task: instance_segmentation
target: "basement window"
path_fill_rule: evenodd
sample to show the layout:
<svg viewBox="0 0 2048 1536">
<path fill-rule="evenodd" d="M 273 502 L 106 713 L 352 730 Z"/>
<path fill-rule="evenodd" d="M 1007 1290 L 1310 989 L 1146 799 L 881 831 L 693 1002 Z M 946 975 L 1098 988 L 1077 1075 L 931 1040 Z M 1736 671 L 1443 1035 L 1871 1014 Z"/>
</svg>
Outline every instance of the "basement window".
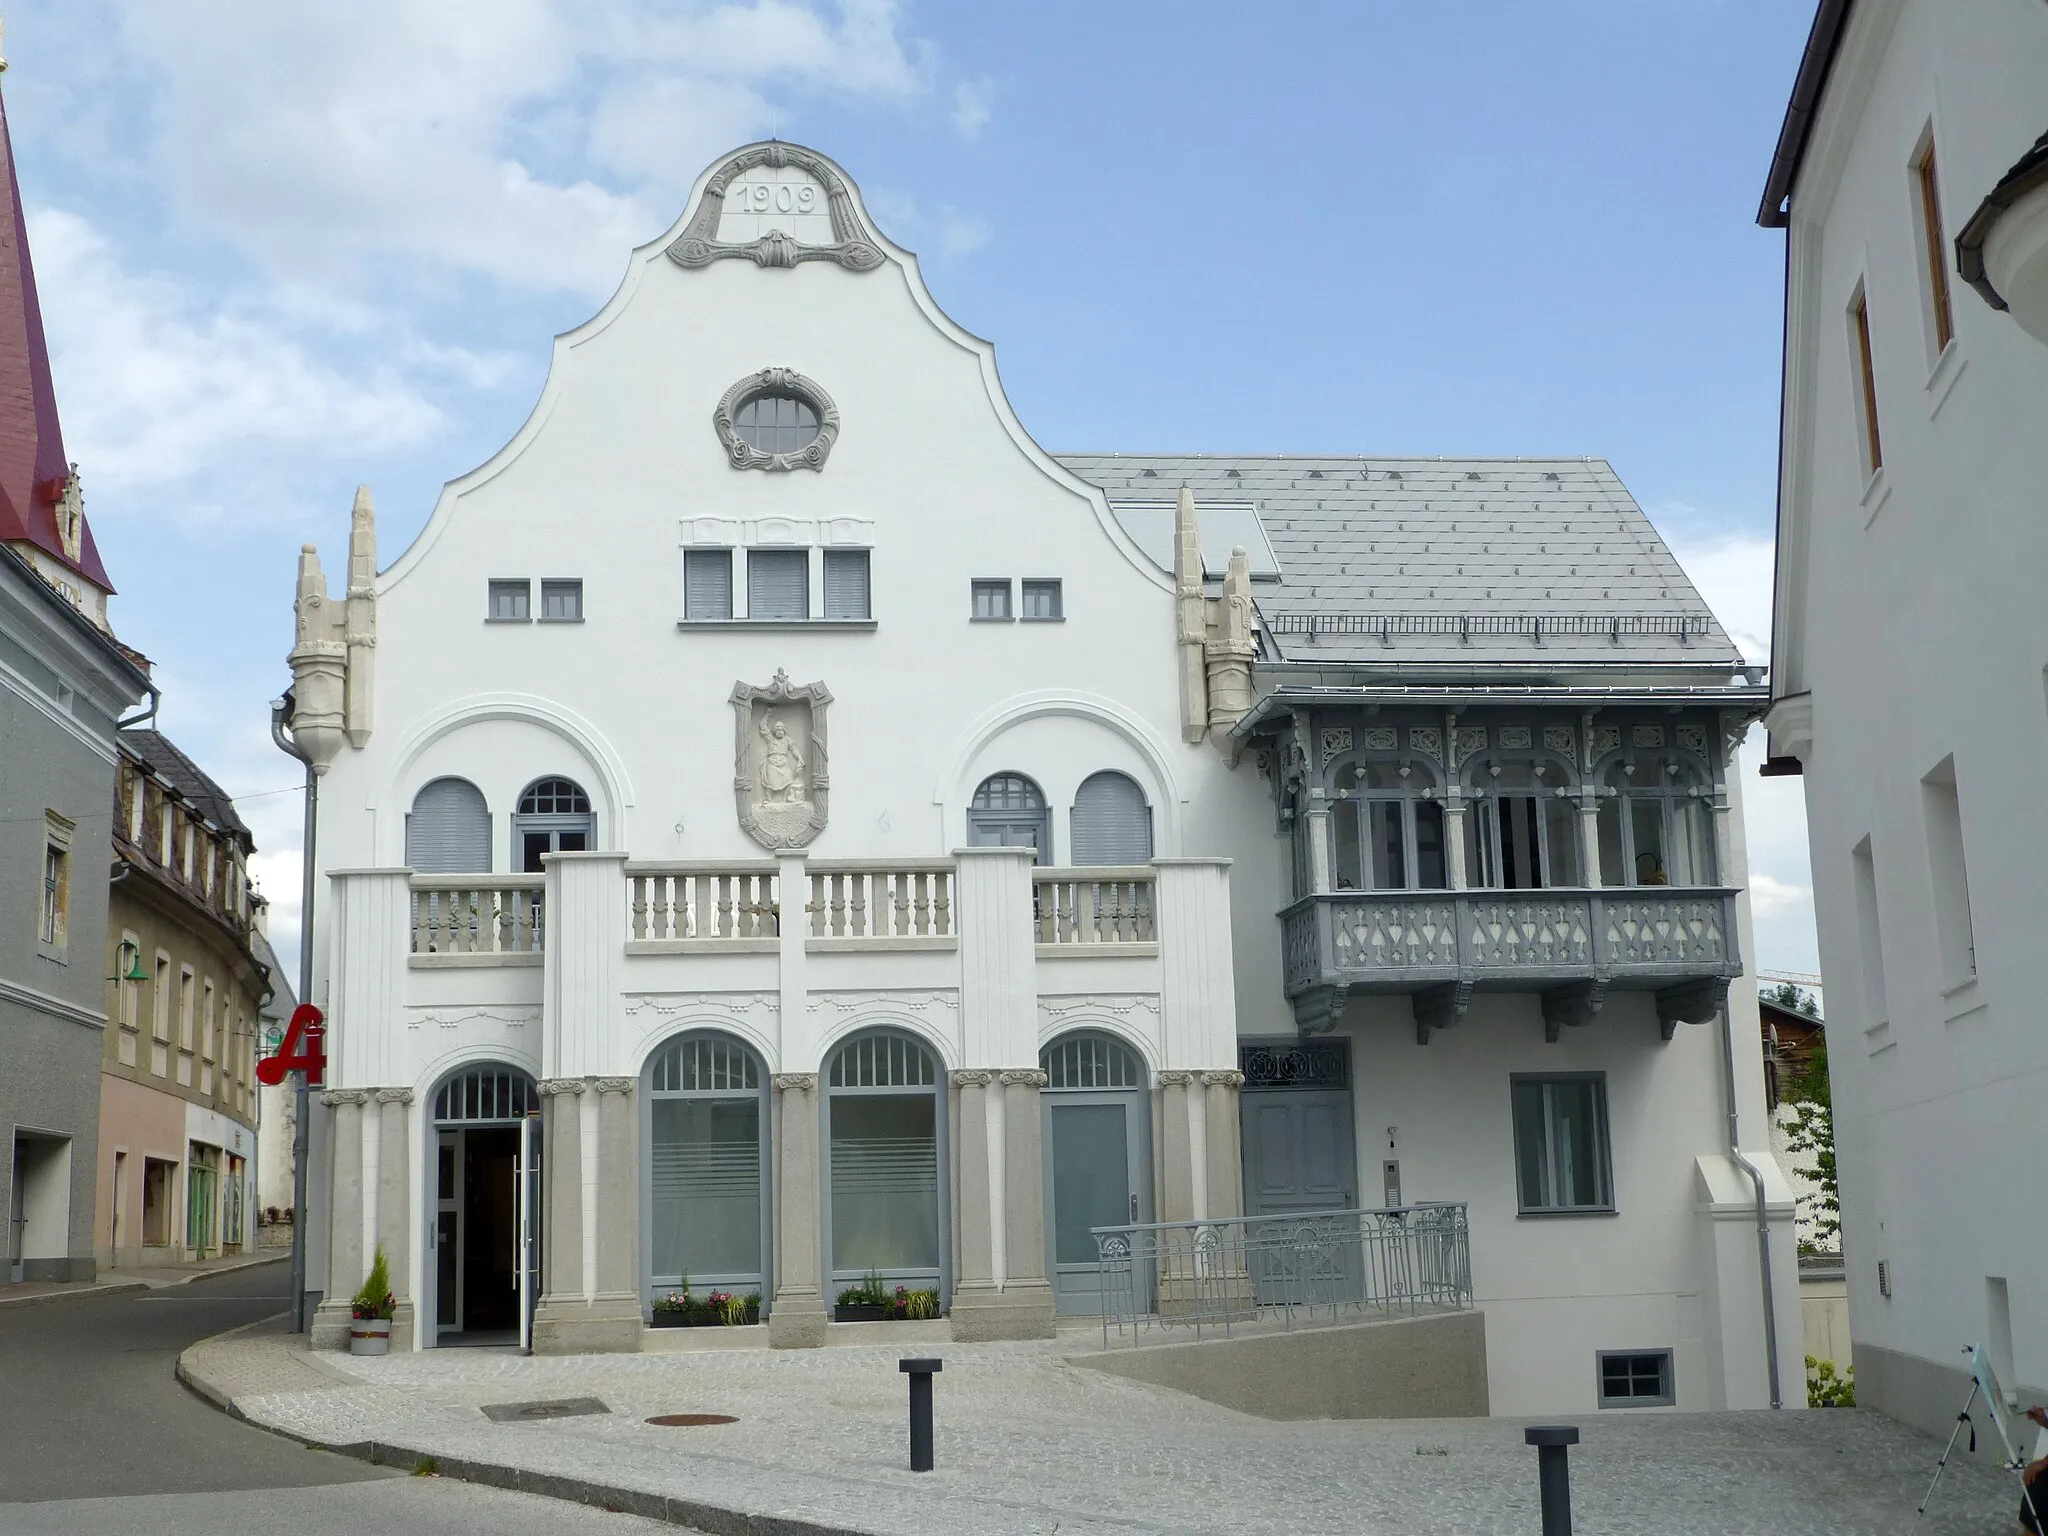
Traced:
<svg viewBox="0 0 2048 1536">
<path fill-rule="evenodd" d="M 1673 1406 L 1675 1402 L 1672 1350 L 1665 1349 L 1656 1351 L 1600 1352 L 1597 1357 L 1598 1379 L 1598 1405 L 1601 1409 Z"/>
</svg>

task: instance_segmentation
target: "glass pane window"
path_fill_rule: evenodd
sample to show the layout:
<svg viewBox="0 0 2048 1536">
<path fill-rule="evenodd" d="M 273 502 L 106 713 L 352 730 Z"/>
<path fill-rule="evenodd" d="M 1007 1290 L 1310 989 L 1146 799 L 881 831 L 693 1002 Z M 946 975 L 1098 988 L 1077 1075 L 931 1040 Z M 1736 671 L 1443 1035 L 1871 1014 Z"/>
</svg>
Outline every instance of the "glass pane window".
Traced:
<svg viewBox="0 0 2048 1536">
<path fill-rule="evenodd" d="M 870 553 L 866 550 L 826 550 L 823 556 L 823 616 L 826 620 L 865 621 L 871 618 L 870 581 Z"/>
<path fill-rule="evenodd" d="M 1369 875 L 1372 888 L 1383 890 L 1405 889 L 1407 885 L 1404 806 L 1400 802 L 1384 800 L 1365 801 L 1371 863 Z"/>
<path fill-rule="evenodd" d="M 1050 1111 L 1055 1263 L 1062 1264 L 1097 1264 L 1101 1252 L 1091 1229 L 1098 1226 L 1119 1226 L 1131 1219 L 1128 1159 L 1127 1105 L 1119 1103 L 1053 1105 Z"/>
<path fill-rule="evenodd" d="M 1028 579 L 1021 582 L 1022 617 L 1027 620 L 1056 620 L 1063 617 L 1062 586 L 1060 580 L 1036 580 Z"/>
<path fill-rule="evenodd" d="M 488 583 L 488 619 L 493 622 L 525 622 L 531 619 L 530 599 L 531 595 L 531 582 L 525 579 L 496 579 Z"/>
<path fill-rule="evenodd" d="M 543 621 L 564 622 L 577 622 L 583 619 L 583 604 L 582 581 L 578 579 L 555 579 L 541 581 L 542 606 L 541 617 Z"/>
<path fill-rule="evenodd" d="M 1034 848 L 1036 863 L 1050 863 L 1050 816 L 1043 793 L 1035 783 L 1021 774 L 993 774 L 978 786 L 967 813 L 970 846 L 1009 846 Z"/>
<path fill-rule="evenodd" d="M 1630 1353 L 1602 1352 L 1598 1357 L 1601 1407 L 1633 1407 L 1667 1405 L 1675 1402 L 1672 1350 Z"/>
<path fill-rule="evenodd" d="M 1419 889 L 1436 890 L 1445 889 L 1449 887 L 1443 805 L 1434 801 L 1422 801 L 1415 805 L 1416 822 L 1417 870 L 1416 884 Z"/>
<path fill-rule="evenodd" d="M 1442 889 L 1448 885 L 1443 811 L 1432 775 L 1410 762 L 1368 760 L 1339 764 L 1331 780 L 1339 799 L 1331 809 L 1332 879 L 1335 889 Z"/>
<path fill-rule="evenodd" d="M 927 1271 L 939 1266 L 936 1099 L 927 1094 L 834 1096 L 830 1101 L 831 1209 L 834 1271 L 844 1273 Z"/>
<path fill-rule="evenodd" d="M 753 1278 L 761 1273 L 761 1194 L 760 1103 L 758 1097 L 683 1098 L 656 1096 L 651 1100 L 652 1271 L 656 1283 L 678 1283 L 685 1274 L 699 1280 Z"/>
<path fill-rule="evenodd" d="M 818 414 L 808 401 L 793 396 L 769 394 L 757 396 L 742 403 L 734 417 L 734 431 L 741 440 L 761 453 L 771 454 L 800 452 L 819 436 Z"/>
<path fill-rule="evenodd" d="M 685 587 L 684 616 L 686 620 L 730 620 L 733 616 L 733 570 L 732 551 L 728 549 L 694 549 L 686 551 L 684 567 Z"/>
<path fill-rule="evenodd" d="M 1677 754 L 1654 752 L 1617 761 L 1606 772 L 1597 819 L 1602 884 L 1646 886 L 1711 885 L 1715 877 L 1712 810 L 1699 769 L 1691 759 Z"/>
<path fill-rule="evenodd" d="M 1000 580 L 976 580 L 971 583 L 972 618 L 976 620 L 1008 620 L 1012 618 L 1011 585 L 1008 579 Z"/>
<path fill-rule="evenodd" d="M 748 551 L 749 618 L 753 620 L 803 620 L 809 618 L 808 550 L 757 550 Z"/>
<path fill-rule="evenodd" d="M 1519 1202 L 1522 1212 L 1606 1211 L 1613 1208 L 1608 1161 L 1608 1127 L 1602 1075 L 1578 1077 L 1518 1078 L 1511 1084 Z"/>
</svg>

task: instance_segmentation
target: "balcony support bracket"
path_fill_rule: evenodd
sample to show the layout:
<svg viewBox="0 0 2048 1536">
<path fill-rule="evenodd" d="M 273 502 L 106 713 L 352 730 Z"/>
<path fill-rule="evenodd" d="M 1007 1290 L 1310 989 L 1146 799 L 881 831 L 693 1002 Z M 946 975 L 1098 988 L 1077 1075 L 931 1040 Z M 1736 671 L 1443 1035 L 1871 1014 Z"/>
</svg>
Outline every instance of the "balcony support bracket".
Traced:
<svg viewBox="0 0 2048 1536">
<path fill-rule="evenodd" d="M 1471 978 L 1462 978 L 1454 982 L 1423 988 L 1411 994 L 1411 1005 L 1415 1022 L 1417 1044 L 1428 1044 L 1432 1031 L 1450 1028 L 1461 1020 L 1467 1011 L 1475 984 Z"/>
<path fill-rule="evenodd" d="M 1610 982 L 1607 977 L 1596 977 L 1551 988 L 1540 993 L 1546 1043 L 1556 1044 L 1564 1027 L 1578 1027 L 1590 1023 L 1602 1010 Z"/>
<path fill-rule="evenodd" d="M 1298 1031 L 1305 1036 L 1332 1032 L 1349 1004 L 1349 988 L 1340 985 L 1315 987 L 1295 997 L 1292 1001 Z"/>
<path fill-rule="evenodd" d="M 1719 1016 L 1727 1005 L 1729 982 L 1726 977 L 1711 977 L 1686 982 L 1662 989 L 1656 993 L 1656 1004 L 1662 1040 L 1668 1042 L 1673 1038 L 1680 1023 L 1709 1023 Z"/>
</svg>

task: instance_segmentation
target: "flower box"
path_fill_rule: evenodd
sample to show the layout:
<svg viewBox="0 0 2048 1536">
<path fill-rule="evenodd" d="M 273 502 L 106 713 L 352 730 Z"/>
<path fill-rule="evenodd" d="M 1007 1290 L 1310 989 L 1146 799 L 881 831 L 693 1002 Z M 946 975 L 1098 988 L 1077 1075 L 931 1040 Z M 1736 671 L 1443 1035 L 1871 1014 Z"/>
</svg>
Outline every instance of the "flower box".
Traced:
<svg viewBox="0 0 2048 1536">
<path fill-rule="evenodd" d="M 716 1313 L 706 1304 L 683 1311 L 654 1311 L 651 1315 L 651 1326 L 658 1329 L 674 1328 L 738 1326 L 725 1317 L 722 1312 Z M 744 1325 L 755 1325 L 760 1321 L 758 1304 L 749 1304 L 744 1315 Z"/>
<path fill-rule="evenodd" d="M 835 1306 L 834 1321 L 844 1323 L 885 1321 L 904 1316 L 904 1312 L 894 1305 L 842 1302 Z"/>
</svg>

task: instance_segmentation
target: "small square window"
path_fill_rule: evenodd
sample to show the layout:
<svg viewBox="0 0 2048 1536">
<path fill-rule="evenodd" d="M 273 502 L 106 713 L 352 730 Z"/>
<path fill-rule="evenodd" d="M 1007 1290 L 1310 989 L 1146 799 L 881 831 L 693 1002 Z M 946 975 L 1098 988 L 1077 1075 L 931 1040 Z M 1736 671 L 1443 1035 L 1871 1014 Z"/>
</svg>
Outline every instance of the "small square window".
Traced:
<svg viewBox="0 0 2048 1536">
<path fill-rule="evenodd" d="M 1672 1350 L 1624 1352 L 1599 1352 L 1598 1357 L 1598 1405 L 1602 1408 L 1673 1406 L 1675 1402 Z"/>
<path fill-rule="evenodd" d="M 531 618 L 531 582 L 525 579 L 503 579 L 489 581 L 489 600 L 487 617 L 489 622 L 528 622 Z"/>
<path fill-rule="evenodd" d="M 971 587 L 972 599 L 972 618 L 977 621 L 1006 621 L 1012 619 L 1011 584 L 1008 579 L 994 580 L 974 580 Z"/>
<path fill-rule="evenodd" d="M 865 621 L 872 617 L 870 593 L 870 556 L 867 550 L 830 549 L 823 553 L 823 578 L 824 620 Z"/>
<path fill-rule="evenodd" d="M 1021 582 L 1022 618 L 1028 621 L 1058 620 L 1063 618 L 1062 585 L 1059 579 L 1026 579 Z"/>
<path fill-rule="evenodd" d="M 581 579 L 554 579 L 541 581 L 541 619 L 545 622 L 581 622 L 583 618 L 583 585 Z"/>
<path fill-rule="evenodd" d="M 732 551 L 728 549 L 692 549 L 685 552 L 684 568 L 685 584 L 684 615 L 688 621 L 729 620 L 733 617 L 733 568 Z"/>
<path fill-rule="evenodd" d="M 1511 1082 L 1512 1114 L 1520 1213 L 1525 1214 L 1607 1213 L 1613 1209 L 1603 1074 L 1515 1077 Z"/>
<path fill-rule="evenodd" d="M 748 619 L 759 621 L 801 621 L 809 618 L 809 551 L 805 549 L 756 549 L 748 551 Z"/>
</svg>

